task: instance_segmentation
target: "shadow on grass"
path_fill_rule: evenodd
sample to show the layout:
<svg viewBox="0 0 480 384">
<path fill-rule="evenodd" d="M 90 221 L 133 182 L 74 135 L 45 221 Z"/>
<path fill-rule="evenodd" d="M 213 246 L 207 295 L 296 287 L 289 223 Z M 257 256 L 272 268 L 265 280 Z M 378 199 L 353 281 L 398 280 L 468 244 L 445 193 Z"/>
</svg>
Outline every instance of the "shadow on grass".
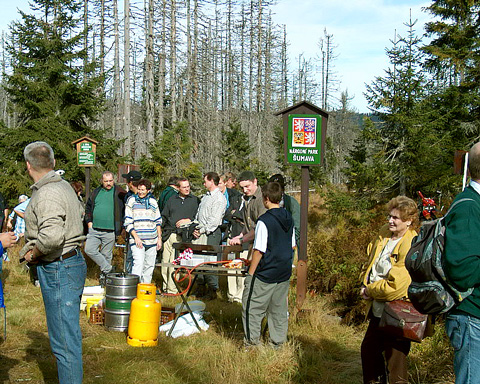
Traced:
<svg viewBox="0 0 480 384">
<path fill-rule="evenodd" d="M 45 384 L 51 384 L 58 383 L 57 371 L 54 357 L 52 355 L 48 337 L 43 333 L 35 331 L 28 331 L 26 335 L 30 338 L 30 343 L 26 350 L 26 360 L 29 362 L 35 361 L 43 377 Z"/>
<path fill-rule="evenodd" d="M 346 348 L 340 344 L 325 338 L 321 338 L 315 339 L 307 335 L 301 335 L 296 337 L 300 350 L 297 357 L 298 371 L 292 378 L 292 383 L 296 383 L 300 384 L 307 383 L 324 383 L 353 384 L 362 382 L 362 374 L 360 358 L 360 351 Z"/>
<path fill-rule="evenodd" d="M 0 351 L 0 382 L 9 382 L 9 372 L 13 367 L 19 363 L 19 360 L 10 358 L 3 352 Z M 0 318 L 1 324 L 0 329 L 1 333 L 0 336 L 0 347 L 5 342 L 4 326 L 5 326 L 4 321 L 4 314 L 5 316 L 4 310 L 0 310 Z"/>
<path fill-rule="evenodd" d="M 189 341 L 160 337 L 158 347 L 147 348 L 124 346 L 107 347 L 103 352 L 101 348 L 86 348 L 84 355 L 84 384 L 102 384 L 122 382 L 130 384 L 161 384 L 165 383 L 202 384 L 216 382 L 208 365 L 203 365 L 201 360 L 209 358 L 205 356 L 186 356 L 184 343 Z"/>
<path fill-rule="evenodd" d="M 0 352 L 0 382 L 5 383 L 9 383 L 10 381 L 9 375 L 9 371 L 20 362 L 19 360 L 10 358 L 7 356 L 2 352 Z M 0 346 L 3 342 L 3 339 L 0 339 Z"/>
</svg>

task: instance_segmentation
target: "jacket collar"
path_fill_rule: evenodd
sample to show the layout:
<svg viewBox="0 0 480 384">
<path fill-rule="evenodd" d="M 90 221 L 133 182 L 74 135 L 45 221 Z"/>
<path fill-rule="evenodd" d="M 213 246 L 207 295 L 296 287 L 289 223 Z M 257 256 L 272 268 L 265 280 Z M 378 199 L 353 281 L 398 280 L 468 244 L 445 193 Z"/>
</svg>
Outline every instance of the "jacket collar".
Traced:
<svg viewBox="0 0 480 384">
<path fill-rule="evenodd" d="M 46 174 L 39 180 L 30 187 L 33 190 L 37 190 L 41 188 L 43 186 L 50 183 L 54 182 L 58 182 L 62 180 L 62 179 L 58 174 L 57 175 L 53 169 Z"/>
</svg>

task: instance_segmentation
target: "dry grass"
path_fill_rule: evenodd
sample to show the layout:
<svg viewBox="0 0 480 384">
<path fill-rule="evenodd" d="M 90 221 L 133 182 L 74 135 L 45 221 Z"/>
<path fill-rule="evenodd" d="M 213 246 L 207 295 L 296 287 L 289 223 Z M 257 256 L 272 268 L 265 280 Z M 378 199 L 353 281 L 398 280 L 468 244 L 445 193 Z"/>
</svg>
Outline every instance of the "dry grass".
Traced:
<svg viewBox="0 0 480 384">
<path fill-rule="evenodd" d="M 105 384 L 118 383 L 134 384 L 191 383 L 217 383 L 225 384 L 242 383 L 253 384 L 290 383 L 357 384 L 362 382 L 359 348 L 365 329 L 342 325 L 339 319 L 331 309 L 331 305 L 326 298 L 316 297 L 307 299 L 304 307 L 305 311 L 297 315 L 292 307 L 288 343 L 278 351 L 266 347 L 245 351 L 242 344 L 243 335 L 240 317 L 241 307 L 237 304 L 230 304 L 221 299 L 207 303 L 206 321 L 211 325 L 207 332 L 173 340 L 161 333 L 157 347 L 147 348 L 135 348 L 128 345 L 124 333 L 106 331 L 103 327 L 88 324 L 85 316 L 80 317 L 83 335 L 85 383 Z M 32 285 L 22 267 L 15 261 L 17 249 L 9 250 L 12 261 L 4 264 L 5 274 L 5 290 L 8 324 L 8 337 L 0 343 L 0 383 L 57 383 L 55 361 L 50 351 L 44 311 L 40 290 Z M 87 284 L 96 285 L 96 269 L 90 266 Z M 180 300 L 173 298 L 160 298 L 163 305 L 171 306 Z M 426 377 L 424 370 L 430 367 L 419 367 L 417 373 L 422 379 Z M 415 347 L 412 355 L 421 357 L 424 352 Z M 415 383 L 436 383 L 440 381 L 415 381 Z"/>
</svg>

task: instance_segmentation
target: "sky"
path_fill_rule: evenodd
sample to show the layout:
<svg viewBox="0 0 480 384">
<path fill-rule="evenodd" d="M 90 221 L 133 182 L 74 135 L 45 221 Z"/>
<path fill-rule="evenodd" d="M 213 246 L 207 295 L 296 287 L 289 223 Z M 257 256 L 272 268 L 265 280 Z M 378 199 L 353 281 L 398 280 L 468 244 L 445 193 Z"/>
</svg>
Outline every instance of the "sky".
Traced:
<svg viewBox="0 0 480 384">
<path fill-rule="evenodd" d="M 275 24 L 286 25 L 289 48 L 290 63 L 294 69 L 298 67 L 298 57 L 301 53 L 307 59 L 316 57 L 319 52 L 318 43 L 326 27 L 328 34 L 333 35 L 334 53 L 337 56 L 333 63 L 336 75 L 340 81 L 339 91 L 347 90 L 350 97 L 354 97 L 350 104 L 359 112 L 368 112 L 368 106 L 363 94 L 366 84 L 371 84 L 375 77 L 384 75 L 384 70 L 390 66 L 384 50 L 390 46 L 395 33 L 406 36 L 407 27 L 403 24 L 409 21 L 411 9 L 412 20 L 418 20 L 415 28 L 418 35 L 423 35 L 425 23 L 430 20 L 430 15 L 422 11 L 422 7 L 428 6 L 432 1 L 418 0 L 278 0 L 278 4 L 273 7 L 273 17 Z M 2 0 L 2 9 L 0 13 L 0 30 L 7 30 L 8 23 L 19 18 L 17 8 L 29 12 L 28 0 Z"/>
<path fill-rule="evenodd" d="M 277 24 L 286 24 L 287 36 L 290 44 L 289 49 L 290 60 L 298 65 L 298 55 L 303 54 L 305 58 L 315 58 L 319 53 L 318 43 L 326 28 L 329 35 L 333 35 L 334 53 L 337 57 L 333 62 L 334 71 L 341 82 L 339 86 L 341 92 L 347 90 L 350 97 L 354 97 L 351 104 L 359 112 L 368 112 L 367 102 L 363 94 L 365 90 L 365 84 L 370 84 L 376 77 L 384 75 L 384 71 L 389 67 L 388 59 L 385 52 L 385 48 L 389 48 L 396 32 L 402 36 L 406 35 L 407 27 L 403 24 L 410 20 L 410 9 L 412 14 L 412 21 L 418 20 L 415 29 L 418 35 L 424 35 L 424 24 L 431 19 L 429 14 L 422 11 L 422 7 L 428 6 L 432 1 L 406 0 L 280 0 L 278 5 L 274 9 L 276 13 L 273 18 Z"/>
</svg>

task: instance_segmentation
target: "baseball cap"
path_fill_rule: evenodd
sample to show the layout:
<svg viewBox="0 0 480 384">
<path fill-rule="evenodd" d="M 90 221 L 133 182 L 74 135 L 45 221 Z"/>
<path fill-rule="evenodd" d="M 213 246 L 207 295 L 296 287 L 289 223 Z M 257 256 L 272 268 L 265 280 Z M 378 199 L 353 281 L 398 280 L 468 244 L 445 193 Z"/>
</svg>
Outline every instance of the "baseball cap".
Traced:
<svg viewBox="0 0 480 384">
<path fill-rule="evenodd" d="M 122 177 L 126 179 L 128 181 L 126 182 L 132 181 L 136 181 L 141 180 L 142 177 L 140 172 L 135 170 L 133 170 L 126 174 L 122 174 Z"/>
</svg>

